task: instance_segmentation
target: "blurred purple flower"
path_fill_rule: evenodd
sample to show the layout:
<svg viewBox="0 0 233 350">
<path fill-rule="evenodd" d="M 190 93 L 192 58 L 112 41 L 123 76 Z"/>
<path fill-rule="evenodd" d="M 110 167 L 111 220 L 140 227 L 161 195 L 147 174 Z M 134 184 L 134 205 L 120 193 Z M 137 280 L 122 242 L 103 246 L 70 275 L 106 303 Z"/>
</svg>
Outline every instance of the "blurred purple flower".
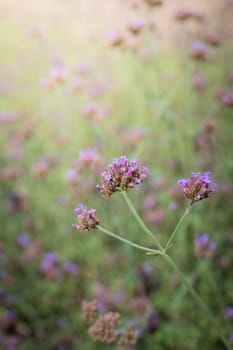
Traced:
<svg viewBox="0 0 233 350">
<path fill-rule="evenodd" d="M 131 21 L 128 23 L 128 27 L 132 34 L 136 34 L 135 35 L 141 32 L 144 28 L 146 24 L 146 21 L 144 19 L 140 18 L 138 19 L 137 19 L 133 21 Z"/>
<path fill-rule="evenodd" d="M 70 260 L 66 260 L 68 261 L 65 261 L 63 265 L 64 271 L 72 275 L 77 275 L 79 271 L 78 265 L 72 261 Z"/>
<path fill-rule="evenodd" d="M 31 241 L 31 240 L 28 234 L 24 232 L 24 233 L 18 235 L 17 240 L 17 244 L 18 244 L 20 248 L 26 248 L 30 245 Z"/>
<path fill-rule="evenodd" d="M 10 320 L 15 319 L 16 315 L 16 311 L 14 310 L 7 310 L 6 312 L 5 310 L 4 316 L 8 319 Z"/>
<path fill-rule="evenodd" d="M 41 262 L 41 267 L 42 271 L 44 271 L 48 270 L 53 267 L 53 266 L 57 260 L 57 257 L 55 253 L 53 252 L 46 252 L 43 257 L 42 261 Z"/>
<path fill-rule="evenodd" d="M 212 256 L 217 246 L 216 242 L 212 241 L 210 241 L 210 238 L 208 234 L 206 233 L 204 234 L 196 234 L 195 237 L 194 242 L 194 246 L 195 252 L 198 257 L 208 257 Z"/>
<path fill-rule="evenodd" d="M 90 68 L 88 64 L 89 63 L 83 62 L 78 62 L 75 67 L 75 72 L 80 75 L 82 75 L 86 74 L 90 72 Z"/>
<path fill-rule="evenodd" d="M 146 329 L 149 333 L 153 333 L 157 330 L 158 326 L 158 312 L 157 310 L 153 310 L 150 314 L 147 320 Z"/>
<path fill-rule="evenodd" d="M 96 210 L 94 209 L 89 209 L 85 206 L 82 204 L 80 204 L 75 210 L 75 211 L 77 215 L 78 224 L 75 224 L 72 226 L 81 232 L 88 231 L 92 229 L 95 229 L 99 223 L 99 221 L 96 215 Z"/>
<path fill-rule="evenodd" d="M 196 60 L 207 60 L 209 55 L 209 50 L 208 45 L 200 41 L 194 41 L 191 45 L 189 51 L 190 57 Z"/>
<path fill-rule="evenodd" d="M 223 103 L 226 107 L 233 107 L 233 91 L 228 91 L 224 93 L 221 97 L 221 99 Z"/>
<path fill-rule="evenodd" d="M 173 211 L 175 211 L 177 208 L 177 203 L 173 201 L 171 203 L 170 201 L 168 208 Z"/>
<path fill-rule="evenodd" d="M 125 38 L 124 37 L 121 33 L 116 30 L 111 30 L 108 34 L 108 41 L 109 45 L 113 47 L 122 45 L 122 42 L 123 44 Z"/>
<path fill-rule="evenodd" d="M 225 311 L 225 315 L 226 315 L 228 319 L 233 320 L 233 306 L 230 306 L 226 307 Z"/>
<path fill-rule="evenodd" d="M 66 182 L 71 185 L 75 184 L 77 181 L 77 173 L 75 169 L 71 168 L 67 170 L 66 175 Z"/>
</svg>

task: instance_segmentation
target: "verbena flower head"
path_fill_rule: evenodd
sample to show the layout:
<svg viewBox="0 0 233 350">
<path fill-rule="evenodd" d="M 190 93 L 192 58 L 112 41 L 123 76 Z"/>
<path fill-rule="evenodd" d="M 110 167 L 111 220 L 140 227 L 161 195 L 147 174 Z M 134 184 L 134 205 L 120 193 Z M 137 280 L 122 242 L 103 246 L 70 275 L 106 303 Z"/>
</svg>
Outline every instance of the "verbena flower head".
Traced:
<svg viewBox="0 0 233 350">
<path fill-rule="evenodd" d="M 214 193 L 214 188 L 210 181 L 211 172 L 204 172 L 202 176 L 200 172 L 195 172 L 191 174 L 191 176 L 187 179 L 182 179 L 178 180 L 178 184 L 182 189 L 184 193 L 184 195 L 187 199 L 191 200 L 191 203 L 194 203 L 195 201 L 199 201 L 205 198 L 208 198 L 213 191 Z"/>
<path fill-rule="evenodd" d="M 144 166 L 142 166 L 140 161 L 136 159 L 129 160 L 126 156 L 122 156 L 119 158 L 115 158 L 111 164 L 109 164 L 107 169 L 101 173 L 101 184 L 97 184 L 97 189 L 101 192 L 104 197 L 108 197 L 118 191 L 125 191 L 129 189 L 134 187 L 139 184 L 142 183 L 146 176 L 147 172 L 147 168 Z"/>
<path fill-rule="evenodd" d="M 80 232 L 89 231 L 92 229 L 95 229 L 99 223 L 99 221 L 96 215 L 96 210 L 94 209 L 89 209 L 85 206 L 82 204 L 80 204 L 75 210 L 77 217 L 78 223 L 73 225 L 73 227 L 80 231 Z"/>
</svg>

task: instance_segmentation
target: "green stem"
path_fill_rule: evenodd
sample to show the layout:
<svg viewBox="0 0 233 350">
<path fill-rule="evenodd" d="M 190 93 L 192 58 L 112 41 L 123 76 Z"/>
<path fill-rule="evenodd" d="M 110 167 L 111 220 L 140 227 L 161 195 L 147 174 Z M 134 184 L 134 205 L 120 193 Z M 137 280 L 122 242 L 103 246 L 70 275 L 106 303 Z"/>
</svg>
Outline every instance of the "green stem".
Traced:
<svg viewBox="0 0 233 350">
<path fill-rule="evenodd" d="M 201 264 L 198 265 L 196 270 L 194 271 L 193 272 L 190 277 L 187 277 L 187 279 L 191 285 L 192 284 L 205 272 L 206 272 L 207 268 L 206 261 L 202 261 Z M 187 288 L 182 284 L 181 288 L 180 289 L 177 293 L 177 295 L 174 301 L 174 305 L 178 305 L 182 302 L 186 292 L 187 292 Z"/>
<path fill-rule="evenodd" d="M 98 225 L 97 228 L 98 229 L 103 232 L 123 242 L 136 248 L 147 252 L 148 253 L 158 254 L 160 255 L 162 254 L 160 250 L 157 250 L 145 247 L 132 242 L 110 231 Z"/>
<path fill-rule="evenodd" d="M 184 214 L 183 214 L 174 230 L 169 239 L 164 249 L 164 252 L 165 254 L 170 245 L 175 235 L 182 223 L 185 217 L 190 211 L 190 207 L 186 207 Z"/>
<path fill-rule="evenodd" d="M 209 320 L 212 324 L 216 330 L 220 338 L 225 346 L 227 350 L 231 350 L 231 348 L 226 338 L 221 332 L 219 329 L 219 326 L 217 322 L 206 304 L 203 300 L 195 290 L 183 274 L 170 256 L 166 254 L 162 254 L 172 268 L 174 269 L 194 299 L 202 310 L 207 316 Z"/>
<path fill-rule="evenodd" d="M 125 191 L 122 191 L 123 196 L 132 214 L 138 223 L 139 225 L 143 230 L 146 234 L 150 236 L 154 242 L 158 247 L 161 252 L 163 252 L 163 249 L 161 245 L 158 241 L 154 235 L 147 227 L 137 212 L 130 199 L 127 195 Z"/>
<path fill-rule="evenodd" d="M 216 280 L 213 275 L 213 272 L 211 267 L 212 266 L 208 266 L 208 270 L 207 277 L 211 286 L 211 288 L 215 296 L 217 304 L 218 304 L 219 312 L 223 317 L 222 318 L 223 320 L 227 320 L 226 319 L 224 316 L 224 306 L 223 299 L 220 292 L 219 287 L 216 282 Z M 209 265 L 209 261 L 208 260 L 208 265 Z"/>
</svg>

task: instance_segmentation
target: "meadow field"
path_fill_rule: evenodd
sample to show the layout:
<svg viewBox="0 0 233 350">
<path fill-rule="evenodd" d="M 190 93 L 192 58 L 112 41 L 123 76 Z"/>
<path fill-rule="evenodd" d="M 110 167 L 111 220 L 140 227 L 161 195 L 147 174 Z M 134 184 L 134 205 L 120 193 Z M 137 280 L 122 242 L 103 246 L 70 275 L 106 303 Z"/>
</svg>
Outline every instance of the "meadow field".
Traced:
<svg viewBox="0 0 233 350">
<path fill-rule="evenodd" d="M 0 150 L 0 350 L 97 350 L 101 349 L 170 350 L 230 350 L 233 346 L 233 182 L 233 120 L 233 0 L 216 1 L 110 0 L 68 0 L 32 1 L 0 0 Z"/>
</svg>

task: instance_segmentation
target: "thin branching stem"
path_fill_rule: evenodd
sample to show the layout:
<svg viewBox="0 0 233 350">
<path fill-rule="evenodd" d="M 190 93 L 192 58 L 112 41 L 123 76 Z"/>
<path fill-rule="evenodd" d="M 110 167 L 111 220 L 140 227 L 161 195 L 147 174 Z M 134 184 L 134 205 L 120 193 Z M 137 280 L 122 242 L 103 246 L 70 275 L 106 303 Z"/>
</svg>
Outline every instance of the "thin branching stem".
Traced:
<svg viewBox="0 0 233 350">
<path fill-rule="evenodd" d="M 203 312 L 208 318 L 211 323 L 215 329 L 220 339 L 221 339 L 227 350 L 232 350 L 225 336 L 221 331 L 217 322 L 215 318 L 205 302 L 195 290 L 189 281 L 182 272 L 171 257 L 166 253 L 171 244 L 172 240 L 174 239 L 175 235 L 182 223 L 188 212 L 189 214 L 192 203 L 186 208 L 184 213 L 177 224 L 168 241 L 164 249 L 154 235 L 147 227 L 137 212 L 134 206 L 125 191 L 121 191 L 126 202 L 129 208 L 135 219 L 139 225 L 148 236 L 152 239 L 159 249 L 153 249 L 142 246 L 128 240 L 98 225 L 97 228 L 101 231 L 123 242 L 136 248 L 144 251 L 148 254 L 152 255 L 154 254 L 163 256 L 168 263 L 178 275 L 183 283 Z"/>
<path fill-rule="evenodd" d="M 135 208 L 130 199 L 125 191 L 122 191 L 123 196 L 132 214 L 139 225 L 143 230 L 154 242 L 161 252 L 163 252 L 163 249 L 161 245 L 157 239 L 154 235 L 147 227 L 139 215 Z"/>
<path fill-rule="evenodd" d="M 128 240 L 104 228 L 99 225 L 98 224 L 97 229 L 123 242 L 136 248 L 144 251 L 148 253 L 156 254 L 160 254 L 161 256 L 161 251 L 145 247 Z"/>
<path fill-rule="evenodd" d="M 190 212 L 190 206 L 188 207 L 186 207 L 184 214 L 183 214 L 178 223 L 173 232 L 168 240 L 164 249 L 164 253 L 166 253 L 167 249 L 169 248 L 172 241 L 175 236 L 175 235 L 182 223 L 187 214 Z"/>
</svg>

